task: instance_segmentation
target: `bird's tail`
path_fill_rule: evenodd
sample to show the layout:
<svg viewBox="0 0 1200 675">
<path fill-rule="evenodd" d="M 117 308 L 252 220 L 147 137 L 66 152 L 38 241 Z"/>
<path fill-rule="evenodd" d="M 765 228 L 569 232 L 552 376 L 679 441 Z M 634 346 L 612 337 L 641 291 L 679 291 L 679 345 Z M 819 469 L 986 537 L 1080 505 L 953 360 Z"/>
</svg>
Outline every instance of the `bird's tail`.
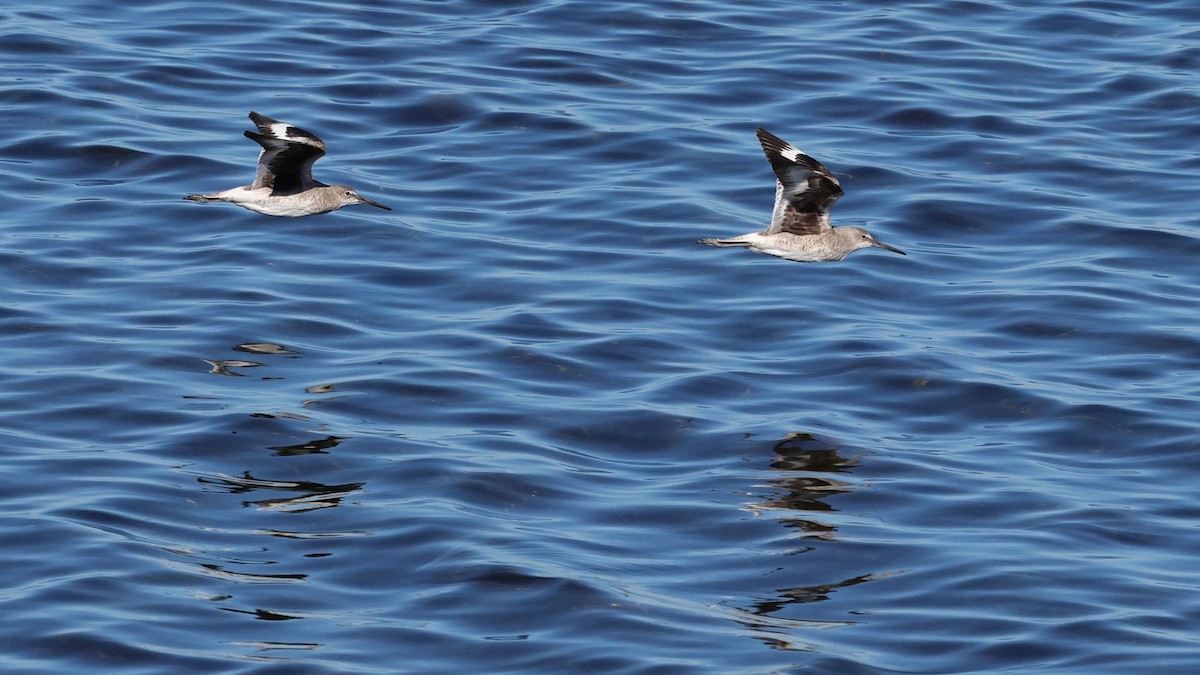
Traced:
<svg viewBox="0 0 1200 675">
<path fill-rule="evenodd" d="M 744 247 L 749 245 L 748 242 L 735 239 L 725 239 L 705 238 L 698 240 L 698 243 L 711 246 L 722 247 Z"/>
</svg>

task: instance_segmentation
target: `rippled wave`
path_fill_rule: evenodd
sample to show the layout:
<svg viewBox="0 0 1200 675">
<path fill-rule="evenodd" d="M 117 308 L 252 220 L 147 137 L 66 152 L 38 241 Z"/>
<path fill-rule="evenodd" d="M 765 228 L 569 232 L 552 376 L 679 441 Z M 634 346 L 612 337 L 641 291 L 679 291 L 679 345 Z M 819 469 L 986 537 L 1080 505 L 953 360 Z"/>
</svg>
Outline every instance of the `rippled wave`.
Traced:
<svg viewBox="0 0 1200 675">
<path fill-rule="evenodd" d="M 1193 665 L 1195 474 L 1200 350 L 1194 302 L 1200 246 L 1193 177 L 1199 172 L 1194 2 L 1059 1 L 1021 7 L 969 2 L 680 5 L 633 3 L 356 3 L 95 5 L 81 2 L 0 10 L 0 150 L 3 379 L 0 564 L 9 649 L 0 658 L 4 672 L 991 672 L 1183 672 Z M 834 223 L 868 227 L 908 257 L 862 252 L 839 264 L 803 265 L 694 243 L 764 227 L 773 197 L 772 177 L 752 131 L 763 125 L 829 165 L 845 188 Z M 391 206 L 289 221 L 180 197 L 247 182 L 258 148 L 241 136 L 251 109 L 318 132 L 330 147 L 317 179 L 350 183 Z"/>
</svg>

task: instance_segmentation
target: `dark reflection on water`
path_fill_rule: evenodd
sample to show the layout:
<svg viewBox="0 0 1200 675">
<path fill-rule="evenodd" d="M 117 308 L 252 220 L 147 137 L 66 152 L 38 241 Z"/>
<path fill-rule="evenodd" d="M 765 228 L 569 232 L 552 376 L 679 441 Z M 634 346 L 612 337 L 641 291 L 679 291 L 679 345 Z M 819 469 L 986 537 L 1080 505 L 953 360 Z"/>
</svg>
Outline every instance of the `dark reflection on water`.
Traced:
<svg viewBox="0 0 1200 675">
<path fill-rule="evenodd" d="M 288 621 L 293 620 L 302 619 L 305 617 L 299 616 L 292 616 L 269 610 L 261 609 L 256 609 L 251 611 L 225 607 L 220 607 L 221 610 L 236 613 L 249 615 L 258 620 L 273 621 Z"/>
<path fill-rule="evenodd" d="M 782 493 L 779 497 L 763 501 L 765 507 L 807 512 L 833 510 L 832 506 L 821 500 L 853 489 L 853 484 L 835 479 L 831 475 L 846 473 L 858 465 L 858 459 L 843 457 L 832 440 L 821 438 L 805 432 L 793 432 L 773 446 L 777 457 L 770 466 L 780 472 L 780 477 L 772 482 Z M 819 526 L 813 533 L 832 532 L 834 528 Z M 794 526 L 794 522 L 788 521 L 789 526 Z M 804 531 L 812 531 L 804 525 Z"/>
<path fill-rule="evenodd" d="M 835 507 L 826 501 L 830 497 L 856 489 L 854 483 L 834 478 L 837 474 L 849 474 L 860 461 L 854 457 L 843 457 L 833 440 L 804 432 L 792 432 L 772 446 L 776 456 L 769 466 L 777 472 L 769 478 L 768 485 L 775 493 L 749 505 L 750 510 L 759 513 L 770 512 L 785 527 L 796 530 L 801 536 L 832 540 L 837 530 L 834 524 L 824 522 L 814 514 L 835 511 Z"/>
<path fill-rule="evenodd" d="M 240 477 L 221 475 L 197 477 L 197 481 L 205 485 L 218 487 L 223 491 L 232 494 L 245 494 L 258 491 L 297 492 L 301 494 L 284 498 L 274 498 L 243 502 L 243 506 L 251 506 L 275 511 L 295 513 L 340 506 L 343 499 L 350 497 L 363 488 L 365 482 L 331 485 L 307 481 L 274 480 L 257 478 L 247 471 Z"/>
<path fill-rule="evenodd" d="M 303 443 L 269 447 L 279 456 L 294 456 L 310 454 L 326 454 L 347 439 L 335 436 L 328 436 L 324 438 L 308 441 Z"/>
<path fill-rule="evenodd" d="M 876 579 L 871 575 L 864 575 L 839 581 L 834 583 L 792 588 L 779 589 L 777 600 L 757 602 L 754 606 L 753 613 L 763 616 L 775 613 L 792 604 L 799 604 L 826 601 L 834 591 L 855 586 Z"/>
<path fill-rule="evenodd" d="M 839 509 L 828 500 L 859 489 L 852 473 L 860 466 L 859 450 L 849 453 L 831 438 L 806 432 L 792 432 L 772 445 L 776 457 L 770 462 L 771 472 L 764 486 L 774 493 L 748 505 L 748 510 L 761 515 L 770 515 L 776 522 L 789 530 L 788 541 L 798 538 L 814 542 L 801 547 L 790 546 L 785 554 L 790 556 L 810 553 L 837 540 L 838 525 L 821 514 L 835 515 Z M 776 649 L 788 651 L 817 651 L 816 647 L 803 639 L 803 632 L 850 627 L 861 623 L 857 618 L 840 620 L 788 617 L 783 614 L 790 608 L 793 614 L 805 615 L 795 606 L 826 601 L 836 591 L 856 586 L 879 578 L 874 574 L 863 574 L 833 582 L 773 589 L 744 608 L 736 610 L 735 619 L 750 630 L 757 639 Z"/>
<path fill-rule="evenodd" d="M 233 571 L 221 565 L 207 563 L 198 565 L 205 572 L 219 578 L 236 582 L 273 584 L 274 583 L 286 583 L 303 581 L 309 577 L 305 574 L 267 573 L 252 573 Z"/>
</svg>

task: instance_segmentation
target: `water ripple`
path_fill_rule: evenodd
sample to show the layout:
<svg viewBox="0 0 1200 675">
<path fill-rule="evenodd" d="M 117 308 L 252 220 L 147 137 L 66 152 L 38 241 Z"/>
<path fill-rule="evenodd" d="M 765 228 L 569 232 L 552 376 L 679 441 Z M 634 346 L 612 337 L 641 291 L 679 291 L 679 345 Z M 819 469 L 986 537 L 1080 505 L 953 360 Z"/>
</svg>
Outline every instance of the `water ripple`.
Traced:
<svg viewBox="0 0 1200 675">
<path fill-rule="evenodd" d="M 0 473 L 2 599 L 11 639 L 0 670 L 19 672 L 555 672 L 1185 672 L 1194 659 L 1196 422 L 1197 157 L 1195 3 L 1061 0 L 1030 8 L 954 1 L 917 5 L 745 3 L 716 7 L 605 3 L 296 3 L 289 9 L 179 1 L 151 6 L 70 3 L 8 11 L 0 25 L 0 183 L 8 200 L 0 231 L 4 467 Z M 695 244 L 697 238 L 750 232 L 768 222 L 773 179 L 752 135 L 768 127 L 829 165 L 847 190 L 833 215 L 910 252 L 905 258 L 863 252 L 838 265 L 803 265 Z M 181 195 L 248 182 L 258 148 L 240 136 L 253 109 L 318 132 L 330 147 L 317 178 L 350 183 L 397 209 L 388 215 L 357 210 L 298 220 L 265 218 L 228 206 L 185 203 Z"/>
</svg>

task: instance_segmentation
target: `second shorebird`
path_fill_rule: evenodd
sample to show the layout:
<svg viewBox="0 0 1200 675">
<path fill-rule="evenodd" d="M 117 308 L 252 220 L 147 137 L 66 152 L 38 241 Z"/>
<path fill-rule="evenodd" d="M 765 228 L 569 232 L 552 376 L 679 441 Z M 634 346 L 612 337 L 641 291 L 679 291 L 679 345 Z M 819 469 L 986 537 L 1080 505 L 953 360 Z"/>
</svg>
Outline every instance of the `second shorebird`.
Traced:
<svg viewBox="0 0 1200 675">
<path fill-rule="evenodd" d="M 259 213 L 272 216 L 296 217 L 326 213 L 354 204 L 366 204 L 387 210 L 391 208 L 362 196 L 349 186 L 337 185 L 329 186 L 312 178 L 312 164 L 325 155 L 325 143 L 312 133 L 251 111 L 249 115 L 260 133 L 245 131 L 244 135 L 262 146 L 254 179 L 251 184 L 215 193 L 187 195 L 184 199 L 199 202 L 226 201 Z"/>
<path fill-rule="evenodd" d="M 839 261 L 860 248 L 877 247 L 905 255 L 904 251 L 878 241 L 867 231 L 854 227 L 832 227 L 828 210 L 844 193 L 836 177 L 818 161 L 801 152 L 789 143 L 760 128 L 756 135 L 777 178 L 776 197 L 770 225 L 766 230 L 724 239 L 706 238 L 698 241 L 703 244 L 721 247 L 745 247 L 758 252 L 794 261 L 811 262 Z"/>
</svg>

